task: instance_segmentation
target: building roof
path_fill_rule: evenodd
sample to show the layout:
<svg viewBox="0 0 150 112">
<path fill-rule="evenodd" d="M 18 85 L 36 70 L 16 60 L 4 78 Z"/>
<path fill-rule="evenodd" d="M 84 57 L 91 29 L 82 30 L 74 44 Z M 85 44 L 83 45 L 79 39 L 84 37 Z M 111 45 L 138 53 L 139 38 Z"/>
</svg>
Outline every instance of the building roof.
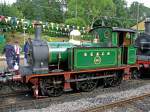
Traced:
<svg viewBox="0 0 150 112">
<path fill-rule="evenodd" d="M 145 20 L 144 20 L 138 23 L 138 30 L 140 31 L 144 31 L 145 29 Z M 130 28 L 137 29 L 137 24 L 133 26 Z"/>
</svg>

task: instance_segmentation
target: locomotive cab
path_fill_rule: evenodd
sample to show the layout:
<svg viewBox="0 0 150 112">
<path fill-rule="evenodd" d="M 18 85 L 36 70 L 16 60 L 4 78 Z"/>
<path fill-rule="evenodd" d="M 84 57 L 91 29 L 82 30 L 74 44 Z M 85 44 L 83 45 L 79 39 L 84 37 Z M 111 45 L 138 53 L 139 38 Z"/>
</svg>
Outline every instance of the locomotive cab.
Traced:
<svg viewBox="0 0 150 112">
<path fill-rule="evenodd" d="M 116 42 L 117 47 L 120 47 L 121 55 L 121 64 L 135 64 L 136 60 L 136 49 L 133 44 L 134 40 L 134 39 L 136 36 L 136 31 L 131 29 L 117 28 L 113 28 L 113 33 L 116 33 L 116 38 L 115 36 L 117 43 Z"/>
<path fill-rule="evenodd" d="M 119 56 L 118 61 L 118 65 L 124 65 L 131 64 L 135 64 L 136 60 L 136 49 L 133 44 L 134 42 L 135 37 L 136 39 L 136 31 L 132 29 L 119 28 L 115 27 L 97 27 L 91 30 L 91 31 L 95 38 L 94 39 L 94 40 L 97 39 L 96 42 L 97 43 L 99 44 L 99 47 L 107 47 L 111 48 L 116 47 L 119 49 L 118 54 Z"/>
</svg>

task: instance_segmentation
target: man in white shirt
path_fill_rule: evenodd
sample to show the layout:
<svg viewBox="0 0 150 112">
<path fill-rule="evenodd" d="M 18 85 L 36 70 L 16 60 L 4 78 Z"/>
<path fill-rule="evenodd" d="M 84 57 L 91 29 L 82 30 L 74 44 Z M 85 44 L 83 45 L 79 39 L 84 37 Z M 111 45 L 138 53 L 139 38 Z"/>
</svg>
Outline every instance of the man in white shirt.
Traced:
<svg viewBox="0 0 150 112">
<path fill-rule="evenodd" d="M 16 55 L 16 62 L 19 66 L 20 62 L 20 49 L 21 51 L 19 44 L 17 40 L 14 45 L 14 47 Z"/>
</svg>

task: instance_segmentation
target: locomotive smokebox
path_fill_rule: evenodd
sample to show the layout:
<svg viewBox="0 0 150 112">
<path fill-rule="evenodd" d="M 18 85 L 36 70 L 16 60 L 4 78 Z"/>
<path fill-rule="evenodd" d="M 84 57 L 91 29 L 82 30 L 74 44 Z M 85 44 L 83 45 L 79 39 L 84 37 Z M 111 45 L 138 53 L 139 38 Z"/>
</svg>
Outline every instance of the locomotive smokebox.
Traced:
<svg viewBox="0 0 150 112">
<path fill-rule="evenodd" d="M 29 52 L 28 61 L 30 66 L 31 66 L 33 74 L 34 73 L 48 73 L 48 61 L 49 51 L 48 47 L 47 42 L 42 40 L 41 37 L 42 25 L 40 23 L 36 23 L 35 26 L 35 38 L 32 42 L 29 48 Z"/>
<path fill-rule="evenodd" d="M 145 23 L 145 33 L 150 34 L 150 18 L 146 18 Z"/>
<path fill-rule="evenodd" d="M 35 40 L 41 40 L 41 35 L 42 25 L 40 23 L 36 23 L 35 26 Z"/>
</svg>

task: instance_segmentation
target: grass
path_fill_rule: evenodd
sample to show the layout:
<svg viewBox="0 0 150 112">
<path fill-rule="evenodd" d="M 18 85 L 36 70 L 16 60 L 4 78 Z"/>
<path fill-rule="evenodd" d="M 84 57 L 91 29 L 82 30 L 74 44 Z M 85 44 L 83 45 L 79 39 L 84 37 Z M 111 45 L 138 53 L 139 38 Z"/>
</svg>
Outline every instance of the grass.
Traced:
<svg viewBox="0 0 150 112">
<path fill-rule="evenodd" d="M 21 47 L 22 46 L 24 45 L 24 38 L 26 40 L 28 38 L 34 39 L 35 37 L 35 35 L 31 34 L 27 34 L 23 35 L 25 34 L 19 32 L 13 33 L 12 33 L 8 32 L 10 33 L 5 33 L 6 37 L 6 41 L 8 41 L 12 43 L 15 43 L 13 42 L 18 41 Z M 47 35 L 43 35 L 42 34 L 41 39 L 49 42 L 57 42 L 55 41 L 59 42 L 63 41 L 67 41 L 69 39 L 66 37 L 51 37 Z"/>
</svg>

